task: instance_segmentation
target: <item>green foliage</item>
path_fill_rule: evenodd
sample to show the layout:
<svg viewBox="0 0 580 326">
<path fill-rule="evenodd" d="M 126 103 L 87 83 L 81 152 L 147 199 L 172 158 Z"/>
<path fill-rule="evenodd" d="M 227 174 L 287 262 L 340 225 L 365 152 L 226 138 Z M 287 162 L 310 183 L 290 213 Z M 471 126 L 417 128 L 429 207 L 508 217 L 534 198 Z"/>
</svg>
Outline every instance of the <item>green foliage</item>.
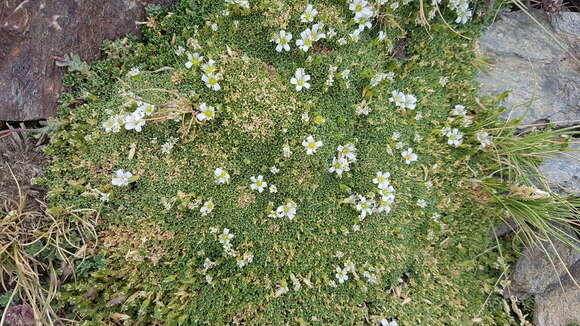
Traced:
<svg viewBox="0 0 580 326">
<path fill-rule="evenodd" d="M 356 28 L 346 2 L 312 1 L 327 29 L 333 27 L 339 36 L 320 40 L 307 54 L 299 50 L 278 53 L 270 39 L 282 28 L 292 32 L 295 41 L 307 25 L 299 22 L 305 1 L 253 1 L 250 10 L 229 7 L 229 15 L 224 17 L 225 3 L 187 0 L 169 14 L 154 10 L 142 44 L 128 38 L 103 45 L 108 58 L 91 66 L 91 78 L 68 75 L 65 82 L 76 87 L 76 93 L 62 96 L 61 124 L 47 152 L 55 157 L 43 182 L 51 188 L 48 195 L 52 206 L 99 209 L 101 218 L 99 257 L 78 266 L 79 282 L 67 284 L 60 299 L 81 315 L 86 325 L 99 325 L 121 318 L 137 324 L 200 325 L 248 324 L 351 325 L 374 323 L 383 318 L 396 319 L 400 325 L 468 325 L 478 318 L 486 325 L 505 325 L 510 318 L 502 314 L 499 299 L 486 300 L 497 280 L 496 252 L 486 252 L 488 219 L 498 211 L 486 200 L 475 200 L 468 178 L 473 176 L 473 163 L 483 172 L 496 162 L 480 154 L 473 136 L 489 112 L 475 104 L 474 43 L 462 36 L 477 37 L 479 22 L 460 27 L 461 36 L 437 20 L 429 30 L 415 24 L 419 4 L 412 3 L 377 21 L 375 29 L 361 33 L 359 42 L 336 42 Z M 376 213 L 362 219 L 347 199 L 352 195 L 376 196 L 378 190 L 372 180 L 378 171 L 389 172 L 397 194 L 391 214 Z M 155 105 L 156 110 L 139 134 L 132 129 L 106 134 L 101 124 L 115 114 L 130 114 L 138 105 L 137 100 Z M 457 103 L 467 106 L 475 124 L 465 130 L 467 139 L 459 148 L 449 146 L 438 130 L 450 124 L 449 112 Z M 175 54 L 179 47 L 215 60 L 223 76 L 218 93 L 204 86 L 199 67 L 185 68 L 187 56 Z M 341 179 L 327 171 L 339 145 L 354 143 L 359 157 Z M 419 98 L 416 110 L 400 109 L 388 100 L 395 89 Z M 312 76 L 312 87 L 297 93 L 289 81 L 299 67 Z M 291 199 L 298 206 L 295 219 L 270 217 L 271 211 Z M 111 186 L 112 173 L 121 168 L 139 178 L 125 187 Z M 217 237 L 225 227 L 236 236 L 231 241 L 237 257 L 228 256 Z M 250 189 L 250 177 L 260 175 L 278 191 L 259 193 Z M 199 121 L 195 116 L 201 102 L 217 107 L 215 120 Z M 335 268 L 352 261 L 357 268 L 343 284 L 337 282 Z M 324 144 L 314 155 L 307 155 L 302 143 L 309 134 Z M 232 175 L 229 184 L 215 184 L 213 172 L 220 167 Z M 411 146 L 419 156 L 418 161 L 407 165 L 400 153 Z M 210 198 L 217 207 L 208 216 L 200 213 L 199 206 Z M 395 77 L 371 86 L 371 79 L 381 72 L 393 72 Z M 235 260 L 247 252 L 254 260 L 241 268 Z M 370 115 L 356 115 L 357 106 L 370 105 Z M 324 85 L 332 68 L 337 66 L 333 86 Z M 163 144 L 179 137 L 173 149 L 162 151 Z M 369 282 L 365 272 L 377 274 L 378 283 Z M 110 194 L 109 202 L 99 201 L 100 193 Z M 289 157 L 282 156 L 285 145 L 294 153 Z M 386 41 L 377 41 L 379 31 L 385 31 Z M 216 266 L 204 267 L 207 258 Z"/>
<path fill-rule="evenodd" d="M 56 65 L 59 67 L 66 67 L 68 70 L 68 72 L 79 72 L 84 75 L 88 75 L 90 72 L 90 68 L 88 64 L 80 59 L 80 56 L 76 54 L 65 54 L 65 55 L 62 61 L 56 61 Z"/>
</svg>

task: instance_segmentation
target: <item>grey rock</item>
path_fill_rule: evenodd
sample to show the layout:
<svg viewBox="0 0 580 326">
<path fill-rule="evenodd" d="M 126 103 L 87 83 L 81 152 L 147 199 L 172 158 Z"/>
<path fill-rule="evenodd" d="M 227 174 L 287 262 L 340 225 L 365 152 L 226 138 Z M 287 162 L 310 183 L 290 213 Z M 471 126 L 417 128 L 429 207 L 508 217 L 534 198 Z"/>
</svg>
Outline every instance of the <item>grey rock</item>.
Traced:
<svg viewBox="0 0 580 326">
<path fill-rule="evenodd" d="M 568 281 L 562 282 L 564 283 L 543 294 L 535 296 L 535 309 L 534 322 L 536 326 L 567 326 L 574 323 L 580 323 L 580 287 L 576 284 L 568 277 Z M 575 280 L 580 280 L 580 262 L 577 262 L 570 271 Z"/>
<path fill-rule="evenodd" d="M 552 158 L 548 159 L 540 166 L 540 170 L 547 179 L 553 189 L 560 192 L 573 193 L 580 193 L 580 143 L 572 143 L 570 146 L 571 151 L 559 154 Z"/>
<path fill-rule="evenodd" d="M 565 281 L 569 276 L 567 272 L 575 264 L 580 261 L 580 252 L 562 242 L 552 238 L 553 247 L 548 241 L 542 243 L 543 248 L 539 245 L 525 248 L 520 257 L 516 263 L 510 276 L 511 283 L 506 292 L 507 297 L 513 295 L 521 299 L 525 299 L 532 295 L 538 295 L 555 288 Z M 568 232 L 569 236 L 578 239 L 576 231 L 570 229 Z"/>
<path fill-rule="evenodd" d="M 529 124 L 540 121 L 558 122 L 559 127 L 576 124 L 572 121 L 580 120 L 580 63 L 572 58 L 572 54 L 579 58 L 578 46 L 580 39 L 580 13 L 566 12 L 559 17 L 551 20 L 542 12 L 532 11 L 534 17 L 560 40 L 568 50 L 563 50 L 548 34 L 522 11 L 518 11 L 505 15 L 483 32 L 479 41 L 480 50 L 483 55 L 492 59 L 493 63 L 488 71 L 482 71 L 475 79 L 481 84 L 480 95 L 485 96 L 495 95 L 510 90 L 512 91 L 503 104 L 509 107 L 503 118 L 508 119 L 523 118 L 522 124 Z"/>
</svg>

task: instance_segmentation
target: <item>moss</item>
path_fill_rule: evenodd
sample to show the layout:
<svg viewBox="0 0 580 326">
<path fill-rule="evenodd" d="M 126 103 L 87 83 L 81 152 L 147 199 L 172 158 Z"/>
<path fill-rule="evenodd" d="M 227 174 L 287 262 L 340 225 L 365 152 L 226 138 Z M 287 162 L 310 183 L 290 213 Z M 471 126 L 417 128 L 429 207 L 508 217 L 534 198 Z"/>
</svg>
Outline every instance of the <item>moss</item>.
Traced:
<svg viewBox="0 0 580 326">
<path fill-rule="evenodd" d="M 493 301 L 480 310 L 493 286 L 481 287 L 496 275 L 486 254 L 489 207 L 475 200 L 463 182 L 472 173 L 469 167 L 473 162 L 471 145 L 452 149 L 434 132 L 444 126 L 450 109 L 457 103 L 475 108 L 474 44 L 438 23 L 429 31 L 414 24 L 415 5 L 403 7 L 396 21 L 384 21 L 381 26 L 389 36 L 388 42 L 376 42 L 377 29 L 362 33 L 360 42 L 341 46 L 334 40 L 321 40 L 307 56 L 300 51 L 276 53 L 270 36 L 283 27 L 293 32 L 295 41 L 305 26 L 299 22 L 304 1 L 255 1 L 249 11 L 232 9 L 229 17 L 222 17 L 223 3 L 185 0 L 174 11 L 151 18 L 155 23 L 144 31 L 145 41 L 125 40 L 105 45 L 109 58 L 92 66 L 93 77 L 67 76 L 78 92 L 64 96 L 61 114 L 63 129 L 55 136 L 49 152 L 55 156 L 45 181 L 50 187 L 51 206 L 98 208 L 101 213 L 99 261 L 88 276 L 66 286 L 60 298 L 92 325 L 109 321 L 113 313 L 122 314 L 138 324 L 156 323 L 202 325 L 248 324 L 361 325 L 384 318 L 396 318 L 400 325 L 463 325 L 480 316 L 485 324 L 503 324 L 498 302 Z M 397 196 L 391 214 L 374 214 L 360 221 L 356 211 L 343 201 L 353 193 L 366 194 L 377 190 L 371 181 L 377 171 L 389 171 Z M 140 133 L 124 130 L 119 133 L 105 133 L 100 124 L 113 114 L 134 110 L 133 97 L 157 105 L 158 113 Z M 224 74 L 219 93 L 205 87 L 198 68 L 185 69 L 185 58 L 174 54 L 179 45 L 213 59 Z M 334 27 L 341 36 L 349 32 L 351 15 L 345 2 L 314 1 L 328 27 Z M 358 159 L 342 179 L 327 172 L 339 145 L 351 142 L 357 146 Z M 231 243 L 239 253 L 253 253 L 253 261 L 241 269 L 223 249 L 210 228 L 229 229 L 235 236 Z M 399 110 L 388 100 L 395 89 L 414 94 L 420 99 L 416 110 Z M 299 205 L 294 220 L 268 217 L 270 211 L 290 199 Z M 112 188 L 111 173 L 122 168 L 140 177 L 127 188 Z M 357 270 L 345 283 L 331 286 L 336 267 L 349 260 L 356 264 Z M 311 88 L 297 93 L 289 81 L 300 66 L 312 76 Z M 400 141 L 420 155 L 418 162 L 406 165 L 391 135 L 401 133 Z M 203 102 L 217 107 L 216 119 L 199 123 L 192 112 Z M 250 191 L 250 176 L 263 175 L 268 184 L 277 186 L 277 193 Z M 349 86 L 336 75 L 333 87 L 324 87 L 331 65 L 350 70 Z M 306 155 L 301 143 L 309 134 L 325 143 L 315 155 Z M 208 217 L 187 207 L 196 200 L 211 200 L 217 205 Z M 231 173 L 231 182 L 225 186 L 214 183 L 213 170 L 220 167 Z M 369 87 L 375 72 L 394 72 L 394 81 L 385 80 L 379 87 Z M 404 37 L 407 43 L 404 57 L 393 56 L 389 48 Z M 111 193 L 110 203 L 104 204 L 89 194 L 94 188 Z M 181 139 L 168 155 L 161 152 L 161 145 L 173 136 Z M 459 30 L 466 36 L 476 37 L 481 23 L 477 21 Z M 356 106 L 364 102 L 373 108 L 368 116 L 354 114 Z M 375 269 L 379 283 L 368 283 L 362 271 Z M 187 45 L 189 37 L 197 38 L 202 49 L 195 50 Z M 126 73 L 137 65 L 143 72 L 132 78 Z M 282 155 L 282 147 L 287 144 L 294 154 L 288 158 Z M 219 24 L 217 32 L 204 24 L 206 20 Z M 441 76 L 450 78 L 446 88 L 438 84 Z M 217 265 L 204 271 L 206 258 Z M 426 200 L 426 208 L 417 206 L 418 199 Z M 273 174 L 270 167 L 276 166 L 281 172 Z M 431 217 L 441 213 L 440 221 Z"/>
</svg>

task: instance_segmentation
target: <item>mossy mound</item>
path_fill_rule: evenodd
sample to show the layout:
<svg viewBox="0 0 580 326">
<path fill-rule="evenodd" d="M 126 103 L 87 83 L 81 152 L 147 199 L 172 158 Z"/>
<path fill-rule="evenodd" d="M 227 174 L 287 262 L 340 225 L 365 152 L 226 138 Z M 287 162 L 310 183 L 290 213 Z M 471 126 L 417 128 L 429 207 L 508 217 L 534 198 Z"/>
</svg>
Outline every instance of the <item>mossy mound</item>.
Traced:
<svg viewBox="0 0 580 326">
<path fill-rule="evenodd" d="M 393 17 L 391 7 L 379 7 L 374 28 L 349 37 L 356 25 L 347 2 L 312 1 L 319 14 L 313 23 L 303 23 L 299 20 L 307 4 L 302 1 L 252 1 L 248 10 L 242 5 L 185 0 L 171 13 L 154 12 L 142 43 L 125 39 L 105 46 L 108 58 L 93 65 L 90 76 L 70 75 L 67 80 L 79 91 L 63 97 L 62 127 L 49 150 L 55 157 L 45 182 L 51 187 L 50 198 L 52 206 L 98 209 L 101 217 L 99 248 L 93 258 L 78 265 L 79 282 L 67 286 L 60 299 L 75 310 L 87 324 L 101 324 L 121 319 L 138 324 L 359 325 L 397 319 L 400 325 L 461 325 L 478 318 L 489 324 L 500 323 L 495 299 L 483 306 L 494 282 L 490 255 L 480 255 L 487 248 L 488 207 L 474 200 L 462 181 L 472 174 L 471 163 L 479 145 L 472 135 L 477 129 L 479 108 L 474 102 L 474 44 L 438 22 L 429 29 L 414 24 L 419 4 L 404 4 Z M 466 139 L 460 147 L 449 146 L 438 130 L 450 124 L 449 112 L 457 103 L 467 106 L 474 122 L 464 130 Z M 117 114 L 128 115 L 144 102 L 156 106 L 140 132 L 123 128 L 118 132 L 105 132 L 102 122 Z M 186 67 L 189 52 L 213 59 L 221 77 L 219 91 L 206 86 L 199 63 Z M 366 216 L 356 207 L 363 199 L 381 199 L 379 186 L 385 191 L 387 182 L 395 190 L 390 212 L 374 209 Z M 302 30 L 320 21 L 327 35 L 305 53 L 293 45 Z M 356 157 L 341 177 L 329 171 L 339 146 L 348 144 L 356 147 Z M 291 51 L 278 53 L 272 39 L 282 28 L 294 34 Z M 290 81 L 300 67 L 310 76 L 311 87 L 297 91 Z M 127 187 L 112 186 L 112 174 L 120 168 L 135 175 Z M 402 107 L 390 100 L 395 89 L 418 99 L 414 107 Z M 309 135 L 323 144 L 310 156 L 303 144 Z M 198 109 L 202 103 L 216 108 L 211 120 L 198 117 Z M 276 216 L 276 209 L 285 205 L 295 205 L 296 216 Z M 261 193 L 251 187 L 251 177 L 261 176 L 268 185 Z M 477 36 L 479 21 L 460 29 L 464 36 Z M 419 157 L 408 165 L 402 154 L 410 147 Z M 229 172 L 229 182 L 217 183 L 216 168 Z M 379 171 L 390 173 L 389 182 L 373 181 Z M 224 242 L 224 228 L 235 236 Z M 108 203 L 98 199 L 108 193 Z M 216 206 L 207 212 L 209 200 Z"/>
</svg>

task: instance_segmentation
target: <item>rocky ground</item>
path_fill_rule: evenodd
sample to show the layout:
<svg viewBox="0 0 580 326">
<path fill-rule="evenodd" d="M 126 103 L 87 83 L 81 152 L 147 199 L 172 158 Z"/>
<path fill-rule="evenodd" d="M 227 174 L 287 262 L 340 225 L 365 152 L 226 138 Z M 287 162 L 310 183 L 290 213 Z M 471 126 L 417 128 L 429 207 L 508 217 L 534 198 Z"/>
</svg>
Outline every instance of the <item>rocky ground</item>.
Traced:
<svg viewBox="0 0 580 326">
<path fill-rule="evenodd" d="M 489 69 L 480 73 L 477 78 L 481 85 L 480 94 L 486 96 L 512 90 L 504 103 L 509 109 L 504 116 L 505 119 L 523 118 L 521 125 L 554 123 L 559 127 L 580 126 L 580 12 L 564 12 L 550 17 L 543 12 L 533 11 L 533 17 L 560 41 L 560 45 L 534 21 L 522 11 L 507 13 L 483 33 L 479 42 L 482 55 L 494 59 Z M 580 322 L 580 288 L 575 280 L 580 280 L 580 253 L 557 241 L 551 246 L 547 240 L 545 244 L 546 251 L 539 247 L 525 248 L 510 277 L 511 285 L 505 296 L 513 295 L 522 300 L 531 296 L 535 296 L 535 312 L 534 321 L 537 326 L 563 326 Z M 546 161 L 540 168 L 555 190 L 562 193 L 576 193 L 580 191 L 580 143 L 573 143 L 569 152 L 558 155 Z"/>
</svg>

